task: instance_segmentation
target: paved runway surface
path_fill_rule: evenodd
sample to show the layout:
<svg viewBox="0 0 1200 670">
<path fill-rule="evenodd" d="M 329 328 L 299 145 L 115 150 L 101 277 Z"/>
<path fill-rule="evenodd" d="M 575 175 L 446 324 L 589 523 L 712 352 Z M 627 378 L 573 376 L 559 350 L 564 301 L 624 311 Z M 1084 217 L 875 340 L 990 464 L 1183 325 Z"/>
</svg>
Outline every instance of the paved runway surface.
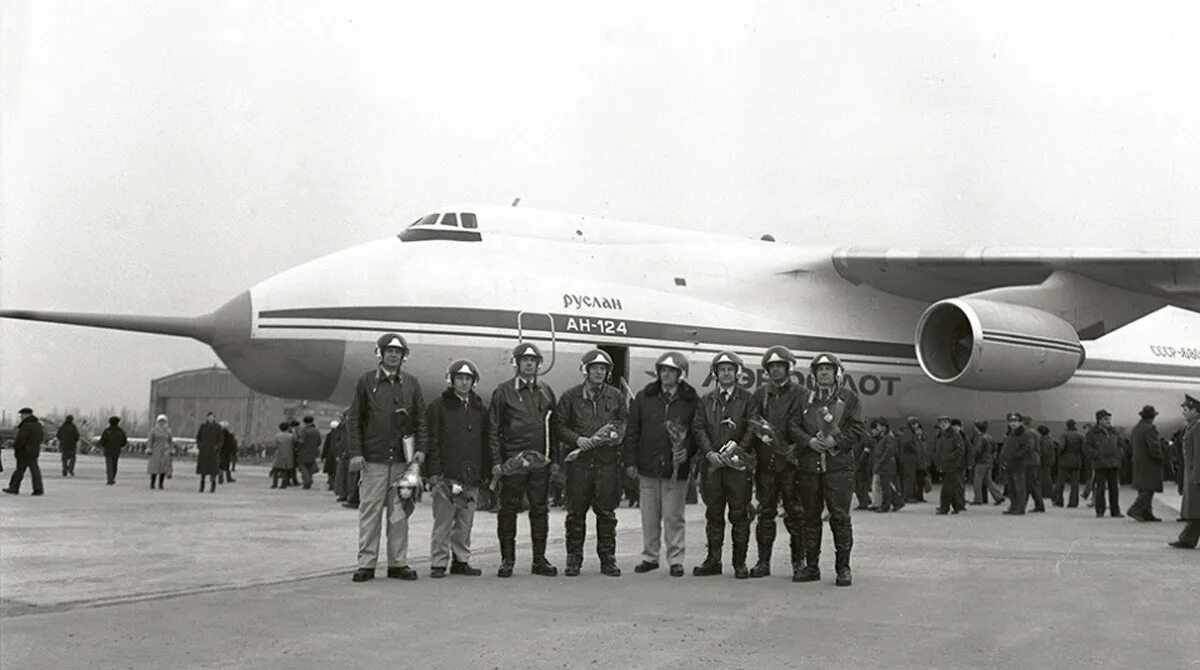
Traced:
<svg viewBox="0 0 1200 670">
<path fill-rule="evenodd" d="M 604 578 L 590 555 L 579 578 L 530 576 L 528 544 L 518 545 L 518 572 L 512 580 L 498 580 L 494 514 L 477 514 L 474 564 L 486 571 L 483 578 L 428 579 L 429 506 L 419 506 L 411 526 L 411 554 L 422 579 L 412 583 L 381 578 L 363 585 L 349 582 L 356 546 L 355 512 L 336 505 L 325 490 L 271 491 L 263 468 L 242 467 L 234 483 L 200 495 L 191 463 L 179 463 L 166 491 L 149 491 L 144 460 L 124 459 L 117 486 L 105 486 L 101 459 L 81 456 L 74 481 L 57 477 L 57 455 L 45 454 L 47 496 L 3 496 L 0 508 L 0 668 L 349 668 L 414 666 L 424 668 L 792 668 L 1200 668 L 1200 553 L 1169 549 L 1178 496 L 1163 496 L 1161 525 L 1097 518 L 1086 507 L 1012 519 L 990 505 L 956 516 L 933 516 L 933 505 L 911 505 L 898 514 L 855 513 L 854 587 L 835 588 L 828 531 L 821 584 L 792 584 L 785 573 L 786 534 L 776 546 L 775 576 L 760 580 L 689 576 L 703 556 L 703 506 L 688 506 L 688 577 L 673 580 L 664 571 L 634 575 L 641 543 L 637 510 L 621 509 L 618 546 L 623 578 Z M 563 568 L 562 512 L 552 512 L 550 560 Z M 527 524 L 520 522 L 519 543 L 527 539 Z M 1121 505 L 1133 502 L 1126 488 Z"/>
</svg>

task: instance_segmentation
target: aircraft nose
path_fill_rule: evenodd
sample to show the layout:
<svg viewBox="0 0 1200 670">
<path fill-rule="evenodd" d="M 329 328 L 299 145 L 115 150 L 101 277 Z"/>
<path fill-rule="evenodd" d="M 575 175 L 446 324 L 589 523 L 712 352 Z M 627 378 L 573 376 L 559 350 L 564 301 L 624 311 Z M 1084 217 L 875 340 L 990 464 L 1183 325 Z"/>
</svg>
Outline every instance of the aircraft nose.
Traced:
<svg viewBox="0 0 1200 670">
<path fill-rule="evenodd" d="M 281 397 L 314 400 L 324 400 L 332 395 L 342 371 L 345 352 L 345 342 L 340 340 L 282 339 L 253 338 L 251 330 L 253 313 L 252 296 L 247 290 L 226 303 L 210 315 L 212 332 L 211 344 L 215 352 L 238 379 L 256 391 Z"/>
</svg>

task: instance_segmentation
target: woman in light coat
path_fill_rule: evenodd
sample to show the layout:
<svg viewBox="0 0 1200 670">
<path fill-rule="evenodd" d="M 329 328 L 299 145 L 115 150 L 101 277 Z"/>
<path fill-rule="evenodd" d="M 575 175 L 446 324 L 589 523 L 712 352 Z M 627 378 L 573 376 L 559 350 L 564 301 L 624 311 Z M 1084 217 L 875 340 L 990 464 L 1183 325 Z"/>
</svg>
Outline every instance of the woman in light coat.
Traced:
<svg viewBox="0 0 1200 670">
<path fill-rule="evenodd" d="M 147 470 L 150 476 L 150 486 L 153 490 L 157 481 L 157 489 L 163 489 L 164 481 L 172 469 L 173 443 L 173 437 L 168 426 L 168 417 L 161 413 L 156 419 L 156 424 L 151 430 L 147 439 L 147 449 L 149 456 Z"/>
</svg>

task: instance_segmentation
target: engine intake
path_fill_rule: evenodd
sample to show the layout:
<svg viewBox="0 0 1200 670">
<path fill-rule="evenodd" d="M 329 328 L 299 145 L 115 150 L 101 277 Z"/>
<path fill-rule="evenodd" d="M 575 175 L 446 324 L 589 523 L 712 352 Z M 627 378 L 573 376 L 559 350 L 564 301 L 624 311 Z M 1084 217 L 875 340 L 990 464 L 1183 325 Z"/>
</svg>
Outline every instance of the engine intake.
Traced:
<svg viewBox="0 0 1200 670">
<path fill-rule="evenodd" d="M 1059 386 L 1069 380 L 1084 361 L 1085 351 L 1074 328 L 1064 320 L 1038 309 L 986 300 L 957 298 L 940 301 L 930 306 L 919 320 L 915 336 L 918 361 L 926 375 L 936 382 L 974 390 L 1015 392 L 1045 390 Z"/>
</svg>

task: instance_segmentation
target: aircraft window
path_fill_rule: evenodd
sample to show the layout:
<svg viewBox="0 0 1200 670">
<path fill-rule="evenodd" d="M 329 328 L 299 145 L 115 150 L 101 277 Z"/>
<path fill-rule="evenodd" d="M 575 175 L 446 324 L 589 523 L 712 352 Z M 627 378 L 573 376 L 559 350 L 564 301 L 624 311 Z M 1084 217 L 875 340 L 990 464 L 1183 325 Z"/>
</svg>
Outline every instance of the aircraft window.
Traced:
<svg viewBox="0 0 1200 670">
<path fill-rule="evenodd" d="M 441 221 L 441 225 L 446 226 L 458 227 L 458 219 L 456 213 L 448 213 L 443 216 Z"/>
<path fill-rule="evenodd" d="M 436 223 L 440 214 L 436 213 L 424 216 L 413 223 L 408 227 L 412 228 L 415 227 L 432 225 Z"/>
<path fill-rule="evenodd" d="M 462 228 L 467 229 L 477 229 L 478 225 L 476 215 L 473 213 L 462 213 L 461 218 Z"/>
</svg>

